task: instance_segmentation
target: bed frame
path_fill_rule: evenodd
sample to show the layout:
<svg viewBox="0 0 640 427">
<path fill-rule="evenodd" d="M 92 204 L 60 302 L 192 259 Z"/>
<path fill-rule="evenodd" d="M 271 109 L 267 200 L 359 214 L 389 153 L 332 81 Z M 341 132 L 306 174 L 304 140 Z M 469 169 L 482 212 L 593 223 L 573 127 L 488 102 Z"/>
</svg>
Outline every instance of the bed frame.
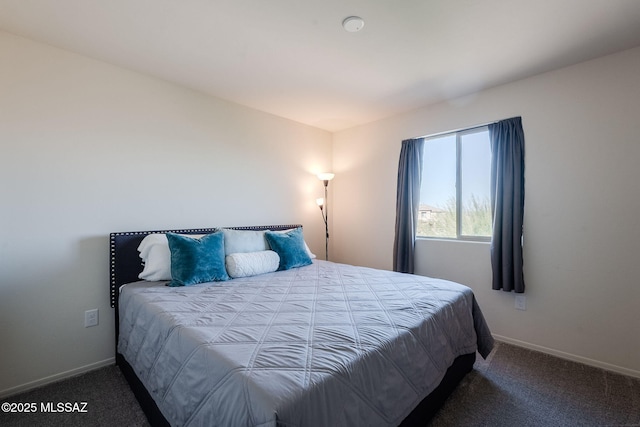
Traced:
<svg viewBox="0 0 640 427">
<path fill-rule="evenodd" d="M 110 233 L 110 293 L 111 307 L 115 309 L 115 336 L 116 362 L 136 397 L 148 420 L 152 426 L 169 426 L 169 424 L 140 380 L 131 366 L 117 350 L 117 345 L 119 333 L 119 311 L 118 296 L 120 286 L 132 282 L 138 281 L 138 274 L 142 272 L 143 266 L 137 250 L 140 243 L 146 235 L 157 233 L 206 234 L 214 232 L 222 228 L 199 228 L 195 229 L 187 229 L 123 232 Z M 402 422 L 401 426 L 424 426 L 435 414 L 465 375 L 472 370 L 476 356 L 475 352 L 457 357 L 447 371 L 439 386 L 420 403 L 406 419 Z M 284 230 L 302 226 L 298 224 L 285 225 L 232 227 L 224 227 L 236 230 Z"/>
</svg>

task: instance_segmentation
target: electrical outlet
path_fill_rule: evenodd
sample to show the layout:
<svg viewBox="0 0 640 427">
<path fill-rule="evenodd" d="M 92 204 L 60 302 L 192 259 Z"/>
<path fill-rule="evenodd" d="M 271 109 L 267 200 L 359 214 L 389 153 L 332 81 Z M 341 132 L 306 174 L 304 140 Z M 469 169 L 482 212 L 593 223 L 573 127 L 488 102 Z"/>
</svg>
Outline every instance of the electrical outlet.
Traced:
<svg viewBox="0 0 640 427">
<path fill-rule="evenodd" d="M 90 310 L 85 311 L 85 315 L 84 326 L 86 327 L 97 326 L 98 324 L 98 308 Z"/>
<path fill-rule="evenodd" d="M 515 298 L 515 308 L 519 310 L 526 310 L 526 297 L 523 295 L 516 295 Z"/>
</svg>

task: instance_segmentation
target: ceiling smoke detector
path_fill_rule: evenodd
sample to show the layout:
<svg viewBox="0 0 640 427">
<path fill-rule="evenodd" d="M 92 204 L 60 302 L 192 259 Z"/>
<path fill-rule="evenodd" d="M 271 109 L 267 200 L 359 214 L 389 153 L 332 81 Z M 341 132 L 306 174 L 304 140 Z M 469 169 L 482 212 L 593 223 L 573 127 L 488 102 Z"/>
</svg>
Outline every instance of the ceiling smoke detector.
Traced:
<svg viewBox="0 0 640 427">
<path fill-rule="evenodd" d="M 343 28 L 348 32 L 356 32 L 360 31 L 363 27 L 364 25 L 364 21 L 362 18 L 355 16 L 350 16 L 346 18 L 345 18 L 342 23 Z"/>
</svg>

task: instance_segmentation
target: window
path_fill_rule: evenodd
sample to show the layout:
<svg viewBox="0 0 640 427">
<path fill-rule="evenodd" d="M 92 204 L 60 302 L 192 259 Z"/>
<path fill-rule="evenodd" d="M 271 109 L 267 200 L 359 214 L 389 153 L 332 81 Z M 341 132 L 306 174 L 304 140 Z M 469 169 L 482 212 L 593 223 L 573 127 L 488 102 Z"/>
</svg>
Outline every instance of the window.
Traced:
<svg viewBox="0 0 640 427">
<path fill-rule="evenodd" d="M 425 138 L 423 162 L 423 170 L 418 218 L 417 237 L 430 237 L 478 240 L 489 240 L 492 233 L 492 226 L 490 192 L 490 177 L 491 155 L 488 128 L 484 126 Z"/>
</svg>

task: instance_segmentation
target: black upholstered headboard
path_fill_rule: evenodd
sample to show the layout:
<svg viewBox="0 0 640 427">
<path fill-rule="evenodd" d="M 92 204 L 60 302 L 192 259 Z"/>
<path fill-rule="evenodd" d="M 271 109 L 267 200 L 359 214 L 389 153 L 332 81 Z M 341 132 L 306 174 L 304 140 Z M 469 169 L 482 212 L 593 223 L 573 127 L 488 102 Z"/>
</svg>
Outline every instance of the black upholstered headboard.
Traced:
<svg viewBox="0 0 640 427">
<path fill-rule="evenodd" d="M 222 228 L 228 228 L 238 230 L 284 230 L 302 226 L 298 224 L 288 225 L 252 226 L 187 229 L 170 230 L 150 231 L 116 232 L 110 234 L 110 299 L 111 307 L 117 307 L 117 302 L 118 290 L 121 285 L 139 280 L 138 276 L 143 269 L 142 263 L 137 250 L 140 243 L 146 235 L 157 233 L 204 234 L 212 233 Z"/>
</svg>

